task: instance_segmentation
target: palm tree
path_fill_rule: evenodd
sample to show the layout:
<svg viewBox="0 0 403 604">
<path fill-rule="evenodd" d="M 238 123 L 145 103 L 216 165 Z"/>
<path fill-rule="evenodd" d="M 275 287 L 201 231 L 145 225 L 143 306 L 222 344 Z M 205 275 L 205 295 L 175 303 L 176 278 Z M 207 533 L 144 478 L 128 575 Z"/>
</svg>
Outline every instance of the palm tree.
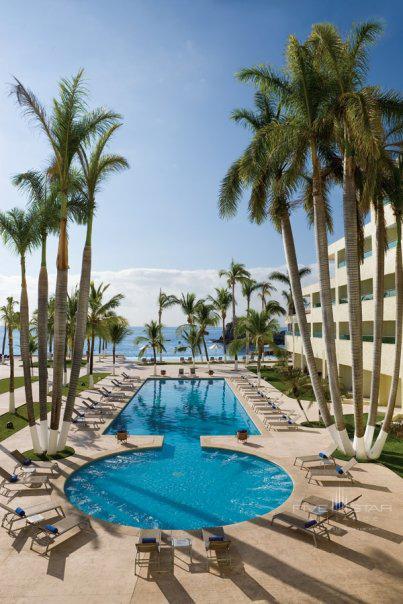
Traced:
<svg viewBox="0 0 403 604">
<path fill-rule="evenodd" d="M 190 348 L 192 356 L 193 369 L 195 366 L 195 358 L 197 354 L 201 349 L 202 339 L 202 335 L 200 331 L 196 327 L 194 324 L 190 324 L 183 332 L 182 336 L 186 344 L 186 348 Z"/>
<path fill-rule="evenodd" d="M 301 401 L 304 392 L 311 387 L 310 378 L 302 370 L 291 368 L 287 368 L 282 374 L 283 380 L 286 385 L 287 389 L 285 392 L 286 395 L 296 399 L 298 405 L 305 417 L 307 423 L 310 425 L 310 422 Z"/>
<path fill-rule="evenodd" d="M 180 298 L 176 298 L 176 302 L 181 308 L 186 317 L 188 325 L 192 325 L 194 323 L 195 313 L 197 312 L 197 308 L 198 304 L 202 302 L 201 299 L 199 302 L 196 298 L 196 294 L 192 292 L 186 294 L 182 293 Z"/>
<path fill-rule="evenodd" d="M 195 320 L 199 327 L 199 333 L 204 349 L 207 362 L 210 368 L 210 364 L 209 357 L 205 337 L 207 334 L 207 328 L 210 326 L 216 326 L 219 319 L 219 317 L 214 310 L 214 306 L 211 304 L 207 304 L 204 302 L 200 302 L 197 306 L 195 316 Z"/>
<path fill-rule="evenodd" d="M 274 271 L 269 275 L 269 279 L 271 279 L 280 282 L 288 288 L 282 292 L 284 298 L 285 298 L 287 306 L 287 316 L 292 317 L 295 313 L 295 308 L 293 302 L 291 288 L 290 278 L 288 272 Z M 301 267 L 298 271 L 298 273 L 300 280 L 307 276 L 311 274 L 311 268 L 307 267 Z"/>
<path fill-rule="evenodd" d="M 157 373 L 157 363 L 156 361 L 158 352 L 165 351 L 163 335 L 162 334 L 162 326 L 160 327 L 157 321 L 153 320 L 144 325 L 145 335 L 136 337 L 134 341 L 134 345 L 142 345 L 138 355 L 139 359 L 151 348 L 153 352 L 154 372 L 155 376 Z"/>
<path fill-rule="evenodd" d="M 110 284 L 101 283 L 97 288 L 93 282 L 90 283 L 89 303 L 89 307 L 87 323 L 90 334 L 91 347 L 90 348 L 90 364 L 89 385 L 93 387 L 93 372 L 94 352 L 95 338 L 103 327 L 107 333 L 108 320 L 115 320 L 115 310 L 120 304 L 125 295 L 121 294 L 116 294 L 106 301 L 104 299 L 104 295 Z"/>
<path fill-rule="evenodd" d="M 257 290 L 261 288 L 262 284 L 251 278 L 245 280 L 242 284 L 242 294 L 246 300 L 246 314 L 249 313 L 252 294 Z M 247 333 L 246 338 L 247 338 L 245 350 L 246 356 L 246 364 L 249 360 L 250 344 L 249 339 L 249 335 Z"/>
<path fill-rule="evenodd" d="M 264 344 L 273 344 L 273 336 L 279 329 L 278 323 L 270 314 L 267 310 L 259 312 L 251 308 L 246 316 L 239 321 L 238 329 L 238 333 L 245 333 L 245 337 L 238 337 L 234 340 L 237 341 L 236 347 L 241 341 L 244 346 L 246 343 L 246 334 L 248 334 L 251 341 L 253 342 L 255 350 L 257 354 L 257 364 L 258 386 L 260 386 L 261 372 L 261 362 L 264 351 Z"/>
<path fill-rule="evenodd" d="M 116 350 L 116 346 L 132 333 L 130 328 L 129 328 L 127 320 L 122 317 L 120 317 L 108 323 L 108 330 L 107 337 L 108 341 L 112 343 L 113 374 L 114 376 L 115 374 Z"/>
<path fill-rule="evenodd" d="M 224 353 L 224 357 L 225 361 L 227 360 L 226 331 L 226 321 L 227 313 L 228 309 L 232 302 L 232 294 L 225 288 L 215 288 L 216 295 L 214 297 L 210 295 L 208 296 L 208 300 L 210 300 L 214 309 L 221 318 L 222 324 L 222 336 Z"/>
<path fill-rule="evenodd" d="M 101 134 L 89 153 L 85 145 L 80 146 L 79 157 L 82 170 L 81 192 L 86 202 L 86 238 L 83 252 L 76 325 L 69 386 L 61 433 L 59 439 L 59 449 L 64 448 L 70 426 L 75 400 L 78 381 L 80 373 L 86 330 L 86 323 L 88 311 L 88 301 L 90 293 L 90 287 L 92 256 L 92 236 L 94 215 L 96 207 L 96 197 L 102 184 L 109 175 L 122 171 L 130 166 L 123 156 L 104 152 L 110 140 L 121 124 L 115 122 Z"/>
<path fill-rule="evenodd" d="M 38 453 L 42 452 L 37 430 L 34 411 L 30 365 L 29 342 L 29 312 L 26 277 L 26 256 L 38 243 L 38 235 L 37 226 L 34 213 L 31 211 L 24 211 L 18 208 L 14 208 L 8 212 L 0 213 L 0 229 L 4 242 L 20 257 L 21 275 L 20 323 L 20 340 L 21 354 L 23 365 L 25 392 L 28 419 L 34 451 Z"/>
<path fill-rule="evenodd" d="M 225 277 L 227 281 L 227 285 L 231 292 L 232 296 L 232 325 L 233 337 L 236 330 L 236 310 L 235 287 L 237 283 L 241 284 L 247 279 L 252 278 L 249 272 L 242 263 L 236 263 L 232 259 L 228 270 L 222 268 L 219 272 L 219 277 Z M 238 371 L 238 356 L 236 352 L 234 357 L 235 363 L 235 371 Z"/>
<path fill-rule="evenodd" d="M 2 345 L 2 364 L 4 364 L 5 360 L 5 348 L 7 336 L 7 327 L 6 323 L 4 323 L 4 327 Z"/>
<path fill-rule="evenodd" d="M 158 297 L 158 323 L 161 328 L 162 324 L 162 317 L 163 311 L 169 308 L 178 303 L 176 296 L 167 294 L 160 289 Z M 162 353 L 160 353 L 160 362 L 162 362 Z"/>
<path fill-rule="evenodd" d="M 55 302 L 55 325 L 52 402 L 48 452 L 52 454 L 56 453 L 62 398 L 62 387 L 66 332 L 66 315 L 68 268 L 68 242 L 67 229 L 68 207 L 68 195 L 71 188 L 71 167 L 79 152 L 92 136 L 103 132 L 121 116 L 103 109 L 88 112 L 86 102 L 86 91 L 83 81 L 83 70 L 81 70 L 71 79 L 62 79 L 59 85 L 59 98 L 53 100 L 53 110 L 50 117 L 33 92 L 16 79 L 12 91 L 25 114 L 36 122 L 45 136 L 53 155 L 52 160 L 53 172 L 60 190 L 59 231 L 58 251 L 56 264 L 57 272 Z"/>
<path fill-rule="evenodd" d="M 34 375 L 34 371 L 33 356 L 38 350 L 38 341 L 36 335 L 31 332 L 30 331 L 29 338 L 29 347 L 30 363 L 32 372 L 32 376 Z"/>
<path fill-rule="evenodd" d="M 324 148 L 332 153 L 330 133 L 331 129 L 326 119 L 327 106 L 332 89 L 327 78 L 316 69 L 316 56 L 315 47 L 311 44 L 300 44 L 294 36 L 290 36 L 287 48 L 287 77 L 282 77 L 268 68 L 264 67 L 242 70 L 241 75 L 242 80 L 258 83 L 265 90 L 274 90 L 280 97 L 285 107 L 286 117 L 281 125 L 273 135 L 275 144 L 284 144 L 291 142 L 302 174 L 308 157 L 312 166 L 312 177 L 308 187 L 309 192 L 308 211 L 313 218 L 319 273 L 322 320 L 328 370 L 328 377 L 337 430 L 346 450 L 353 452 L 345 426 L 339 383 L 331 291 L 327 232 L 331 225 L 324 181 L 324 167 L 320 154 Z M 332 155 L 333 164 L 338 159 Z"/>
<path fill-rule="evenodd" d="M 222 182 L 219 200 L 220 217 L 227 218 L 236 215 L 243 191 L 250 186 L 249 215 L 250 220 L 259 224 L 269 218 L 277 231 L 281 232 L 298 323 L 304 348 L 305 357 L 317 403 L 326 426 L 335 444 L 339 445 L 336 427 L 329 411 L 317 370 L 310 335 L 310 329 L 306 317 L 293 234 L 290 219 L 291 210 L 298 204 L 290 198 L 300 174 L 299 165 L 295 170 L 293 153 L 288 144 L 274 145 L 271 137 L 266 136 L 268 131 L 274 131 L 282 125 L 281 105 L 276 94 L 257 92 L 255 98 L 257 108 L 256 112 L 243 109 L 233 112 L 233 118 L 249 127 L 253 134 L 252 142 L 240 158 L 233 163 Z"/>
<path fill-rule="evenodd" d="M 48 341 L 49 348 L 48 349 L 49 356 L 52 360 L 53 356 L 53 349 L 54 327 L 55 305 L 55 298 L 53 294 L 49 298 L 48 302 L 47 315 L 48 319 L 47 323 Z"/>
<path fill-rule="evenodd" d="M 14 306 L 19 304 L 11 297 L 7 297 L 7 303 L 0 308 L 1 316 L 1 320 L 3 321 L 8 333 L 8 342 L 10 366 L 9 383 L 9 413 L 15 413 L 14 377 L 14 357 L 13 334 L 13 330 L 19 327 L 20 321 L 19 313 L 14 310 Z"/>
<path fill-rule="evenodd" d="M 38 307 L 37 316 L 38 354 L 39 394 L 40 420 L 42 446 L 45 451 L 48 447 L 48 428 L 47 413 L 48 374 L 47 357 L 48 329 L 48 283 L 47 260 L 47 241 L 49 234 L 57 232 L 58 222 L 58 204 L 57 200 L 58 190 L 56 185 L 52 186 L 46 173 L 30 171 L 16 175 L 13 179 L 13 184 L 17 186 L 22 190 L 27 192 L 31 206 L 36 215 L 41 248 L 41 264 L 38 282 Z"/>
<path fill-rule="evenodd" d="M 261 283 L 260 284 L 260 293 L 258 294 L 261 300 L 262 304 L 262 312 L 266 307 L 267 297 L 271 295 L 272 293 L 276 291 L 276 288 L 269 282 L 271 281 L 265 281 Z"/>
</svg>

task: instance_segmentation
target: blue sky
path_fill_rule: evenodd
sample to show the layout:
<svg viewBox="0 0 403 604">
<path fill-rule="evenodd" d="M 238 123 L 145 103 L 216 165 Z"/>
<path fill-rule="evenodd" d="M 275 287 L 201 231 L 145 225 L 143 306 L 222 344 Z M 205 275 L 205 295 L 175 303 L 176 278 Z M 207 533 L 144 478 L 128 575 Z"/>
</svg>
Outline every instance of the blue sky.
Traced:
<svg viewBox="0 0 403 604">
<path fill-rule="evenodd" d="M 257 226 L 248 224 L 244 206 L 236 219 L 225 223 L 218 218 L 217 195 L 220 181 L 228 167 L 248 142 L 248 133 L 228 120 L 232 108 L 251 105 L 253 90 L 235 81 L 234 74 L 240 67 L 266 62 L 281 66 L 287 36 L 292 33 L 303 39 L 308 35 L 312 22 L 333 21 L 345 32 L 353 21 L 381 18 L 387 30 L 372 54 L 370 80 L 385 87 L 402 88 L 401 43 L 403 5 L 397 1 L 330 1 L 210 0 L 86 1 L 38 1 L 3 4 L 0 28 L 0 194 L 4 210 L 25 202 L 9 182 L 13 173 L 45 166 L 50 153 L 41 136 L 21 115 L 13 99 L 8 96 L 8 84 L 15 74 L 47 104 L 54 94 L 59 77 L 72 75 L 81 67 L 85 68 L 91 104 L 110 106 L 124 115 L 124 125 L 112 148 L 125 155 L 132 166 L 127 173 L 111 178 L 100 195 L 94 238 L 94 267 L 101 276 L 136 269 L 131 275 L 142 276 L 143 290 L 163 270 L 176 269 L 180 286 L 191 287 L 193 270 L 202 281 L 204 271 L 226 266 L 233 257 L 251 267 L 276 267 L 284 264 L 281 240 L 269 225 Z M 295 216 L 297 245 L 301 264 L 315 262 L 313 238 L 301 213 Z M 0 248 L 0 296 L 13 283 L 18 272 L 18 262 L 6 251 Z M 71 270 L 73 275 L 79 271 L 83 231 L 76 228 L 71 233 Z M 340 194 L 336 190 L 333 195 L 336 236 L 341 234 Z M 34 283 L 38 269 L 38 256 L 34 254 L 28 265 Z M 49 264 L 54 262 L 52 241 Z M 156 269 L 143 274 L 139 269 Z M 144 307 L 138 317 L 143 320 Z"/>
</svg>

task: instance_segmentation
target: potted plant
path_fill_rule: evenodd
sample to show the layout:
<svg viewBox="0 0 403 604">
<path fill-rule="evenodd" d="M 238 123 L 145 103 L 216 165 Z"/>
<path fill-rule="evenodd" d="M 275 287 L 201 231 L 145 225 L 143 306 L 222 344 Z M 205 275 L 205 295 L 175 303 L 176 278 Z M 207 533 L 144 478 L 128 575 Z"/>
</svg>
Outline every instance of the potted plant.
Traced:
<svg viewBox="0 0 403 604">
<path fill-rule="evenodd" d="M 237 431 L 237 440 L 244 443 L 247 441 L 248 437 L 248 431 L 245 429 L 241 429 Z"/>
</svg>

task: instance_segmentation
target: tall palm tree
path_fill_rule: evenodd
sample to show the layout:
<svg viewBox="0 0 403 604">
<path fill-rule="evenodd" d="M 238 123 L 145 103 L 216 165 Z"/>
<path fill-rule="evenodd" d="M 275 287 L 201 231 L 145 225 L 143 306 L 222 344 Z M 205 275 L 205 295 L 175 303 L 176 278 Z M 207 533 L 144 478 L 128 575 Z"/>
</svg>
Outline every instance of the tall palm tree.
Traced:
<svg viewBox="0 0 403 604">
<path fill-rule="evenodd" d="M 295 308 L 293 303 L 292 296 L 290 278 L 288 272 L 274 271 L 269 275 L 269 279 L 275 280 L 287 287 L 287 289 L 282 292 L 287 304 L 287 313 L 289 317 L 295 315 Z M 307 267 L 301 267 L 298 271 L 299 276 L 300 280 L 307 276 L 311 274 L 311 268 Z"/>
<path fill-rule="evenodd" d="M 4 241 L 14 253 L 18 254 L 20 259 L 21 273 L 20 323 L 20 340 L 21 354 L 23 365 L 25 392 L 28 419 L 33 447 L 35 452 L 39 453 L 43 450 L 40 444 L 35 418 L 32 390 L 29 345 L 29 310 L 26 277 L 26 256 L 38 243 L 38 231 L 34 213 L 31 211 L 24 211 L 18 208 L 14 208 L 6 212 L 0 214 L 0 230 Z"/>
<path fill-rule="evenodd" d="M 216 326 L 219 319 L 219 317 L 214 310 L 214 306 L 212 304 L 208 304 L 204 302 L 202 302 L 197 305 L 195 316 L 195 321 L 199 327 L 199 334 L 203 345 L 206 358 L 209 367 L 210 363 L 209 356 L 206 342 L 207 328 L 210 326 Z"/>
<path fill-rule="evenodd" d="M 261 363 L 264 352 L 264 348 L 265 344 L 273 344 L 273 335 L 278 331 L 279 327 L 278 323 L 266 309 L 259 312 L 253 309 L 250 309 L 247 315 L 239 321 L 238 331 L 241 333 L 245 333 L 245 337 L 235 339 L 236 344 L 233 345 L 236 347 L 240 339 L 245 346 L 246 342 L 246 334 L 248 334 L 250 339 L 253 343 L 257 354 L 257 364 L 258 386 L 260 385 L 261 373 Z"/>
<path fill-rule="evenodd" d="M 15 413 L 14 377 L 14 355 L 13 334 L 13 330 L 19 327 L 20 321 L 19 313 L 14 310 L 15 305 L 19 303 L 12 298 L 14 297 L 7 297 L 7 303 L 0 308 L 1 318 L 8 333 L 8 342 L 10 366 L 9 379 L 9 413 Z"/>
<path fill-rule="evenodd" d="M 54 175 L 57 179 L 60 191 L 59 230 L 58 252 L 56 266 L 57 272 L 55 302 L 55 324 L 52 401 L 48 452 L 52 454 L 56 453 L 62 398 L 63 367 L 64 363 L 66 331 L 66 312 L 68 280 L 68 242 L 67 229 L 68 207 L 68 195 L 71 188 L 71 167 L 80 150 L 90 138 L 103 132 L 121 116 L 103 109 L 88 111 L 86 100 L 86 91 L 83 80 L 83 70 L 81 70 L 72 79 L 62 79 L 59 85 L 59 98 L 53 100 L 52 111 L 50 116 L 32 91 L 28 89 L 16 78 L 12 90 L 19 104 L 28 118 L 32 118 L 39 126 L 47 141 L 53 154 L 52 161 Z"/>
<path fill-rule="evenodd" d="M 260 288 L 259 296 L 261 300 L 262 304 L 262 311 L 265 310 L 267 301 L 267 297 L 271 295 L 272 293 L 276 291 L 276 288 L 269 282 L 271 281 L 264 281 L 260 284 Z"/>
<path fill-rule="evenodd" d="M 241 284 L 247 279 L 251 278 L 250 272 L 246 269 L 244 264 L 231 261 L 229 269 L 221 269 L 219 272 L 219 277 L 225 277 L 227 281 L 227 285 L 231 292 L 232 298 L 232 322 L 233 338 L 236 330 L 236 307 L 235 288 L 236 284 Z M 238 356 L 236 352 L 234 357 L 235 363 L 235 371 L 238 371 Z"/>
<path fill-rule="evenodd" d="M 142 345 L 138 355 L 140 359 L 145 354 L 147 350 L 151 348 L 153 352 L 154 372 L 155 376 L 157 373 L 157 362 L 156 364 L 157 354 L 161 351 L 165 351 L 164 340 L 162 333 L 162 327 L 160 327 L 157 321 L 153 320 L 144 325 L 145 335 L 136 337 L 134 341 L 135 346 Z"/>
<path fill-rule="evenodd" d="M 27 193 L 32 208 L 35 213 L 39 234 L 41 250 L 41 264 L 38 282 L 38 303 L 37 318 L 38 352 L 39 396 L 41 439 L 43 449 L 48 450 L 48 422 L 47 417 L 48 413 L 47 404 L 48 382 L 47 350 L 48 338 L 48 282 L 47 259 L 47 242 L 49 234 L 57 232 L 58 220 L 58 204 L 57 200 L 58 190 L 55 184 L 51 184 L 47 174 L 35 171 L 30 171 L 16 175 L 12 183 Z"/>
<path fill-rule="evenodd" d="M 280 145 L 273 144 L 272 137 L 267 137 L 267 132 L 282 126 L 281 104 L 276 94 L 255 93 L 256 112 L 243 109 L 233 112 L 233 118 L 250 128 L 253 135 L 251 143 L 241 157 L 232 164 L 222 182 L 219 200 L 220 215 L 224 218 L 232 217 L 236 214 L 242 194 L 247 187 L 251 189 L 249 204 L 249 220 L 260 224 L 269 218 L 272 222 L 275 229 L 281 233 L 299 327 L 304 349 L 305 357 L 317 403 L 326 426 L 335 444 L 339 444 L 336 427 L 330 413 L 316 366 L 310 334 L 310 327 L 307 322 L 292 228 L 290 218 L 291 211 L 296 207 L 297 203 L 291 199 L 291 194 L 294 190 L 296 181 L 300 175 L 299 166 L 294 167 L 294 155 L 288 144 Z"/>
<path fill-rule="evenodd" d="M 322 320 L 327 361 L 329 385 L 338 434 L 343 441 L 343 449 L 353 452 L 345 426 L 339 383 L 331 291 L 327 232 L 331 225 L 323 175 L 324 166 L 320 154 L 326 144 L 331 151 L 331 129 L 325 117 L 332 88 L 325 76 L 318 73 L 315 62 L 316 58 L 315 47 L 310 44 L 301 44 L 294 36 L 290 36 L 287 47 L 287 77 L 283 77 L 266 67 L 261 67 L 242 70 L 240 76 L 243 81 L 252 81 L 259 84 L 263 90 L 273 90 L 280 96 L 285 108 L 286 116 L 280 127 L 272 134 L 275 144 L 286 144 L 291 142 L 302 174 L 308 159 L 312 166 L 312 184 L 310 188 L 311 199 L 308 203 L 308 211 L 313 217 L 319 274 Z"/>
<path fill-rule="evenodd" d="M 129 327 L 127 320 L 122 317 L 118 317 L 118 318 L 108 323 L 107 339 L 112 345 L 113 374 L 115 376 L 116 350 L 116 346 L 121 343 L 127 337 L 133 333 Z"/>
<path fill-rule="evenodd" d="M 211 302 L 214 309 L 220 317 L 222 322 L 222 335 L 224 354 L 224 358 L 226 362 L 227 359 L 226 331 L 226 322 L 227 312 L 232 302 L 232 293 L 225 288 L 215 288 L 215 297 L 209 295 L 207 299 Z"/>
<path fill-rule="evenodd" d="M 200 331 L 196 327 L 194 324 L 190 324 L 183 332 L 182 335 L 183 339 L 186 344 L 186 348 L 189 348 L 191 351 L 192 357 L 193 369 L 195 366 L 195 358 L 198 352 L 200 352 L 202 343 L 202 335 Z"/>
<path fill-rule="evenodd" d="M 167 294 L 160 289 L 158 297 L 158 323 L 161 328 L 162 324 L 162 315 L 165 310 L 173 306 L 178 303 L 176 296 Z M 162 351 L 160 354 L 160 362 L 162 362 Z"/>
<path fill-rule="evenodd" d="M 83 252 L 75 333 L 69 387 L 61 432 L 60 434 L 58 448 L 63 449 L 66 443 L 68 433 L 71 423 L 75 400 L 78 381 L 80 373 L 85 338 L 91 275 L 92 255 L 92 238 L 94 215 L 96 207 L 96 198 L 102 184 L 111 174 L 119 172 L 129 167 L 127 160 L 122 156 L 105 152 L 106 148 L 114 134 L 121 124 L 116 121 L 101 134 L 91 148 L 84 144 L 80 146 L 78 153 L 82 171 L 81 186 L 81 191 L 86 203 L 86 238 Z"/>
<path fill-rule="evenodd" d="M 198 301 L 195 293 L 191 292 L 186 294 L 182 293 L 180 298 L 176 298 L 176 304 L 178 304 L 185 315 L 188 323 L 191 326 L 194 322 L 195 314 L 197 310 L 197 307 L 201 300 Z"/>
<path fill-rule="evenodd" d="M 90 335 L 91 346 L 90 351 L 90 366 L 89 385 L 93 387 L 93 373 L 94 351 L 95 339 L 98 334 L 102 323 L 107 333 L 107 324 L 110 319 L 114 320 L 116 316 L 115 310 L 120 304 L 125 295 L 118 293 L 105 302 L 104 295 L 110 284 L 101 283 L 97 288 L 92 281 L 90 286 L 88 318 L 87 322 Z"/>
<path fill-rule="evenodd" d="M 2 345 L 2 363 L 0 364 L 4 364 L 5 360 L 5 348 L 7 336 L 7 325 L 4 321 L 4 327 Z"/>
<path fill-rule="evenodd" d="M 54 329 L 54 325 L 55 303 L 55 298 L 53 294 L 49 298 L 48 302 L 47 315 L 48 319 L 47 323 L 48 343 L 48 352 L 51 359 L 53 358 L 53 349 Z"/>
</svg>

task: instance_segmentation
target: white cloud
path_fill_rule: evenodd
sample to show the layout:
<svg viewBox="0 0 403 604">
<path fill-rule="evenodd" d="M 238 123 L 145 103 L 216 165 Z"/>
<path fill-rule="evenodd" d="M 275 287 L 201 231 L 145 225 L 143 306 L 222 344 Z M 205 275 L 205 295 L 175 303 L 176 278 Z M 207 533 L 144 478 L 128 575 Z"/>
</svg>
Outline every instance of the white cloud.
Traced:
<svg viewBox="0 0 403 604">
<path fill-rule="evenodd" d="M 182 292 L 195 292 L 198 297 L 204 297 L 214 292 L 214 287 L 225 286 L 225 280 L 218 277 L 218 270 L 214 269 L 189 270 L 169 269 L 129 268 L 124 270 L 114 271 L 93 271 L 92 279 L 97 283 L 101 282 L 110 283 L 109 294 L 123 293 L 125 298 L 120 308 L 120 313 L 128 319 L 131 325 L 140 325 L 156 317 L 157 311 L 156 299 L 160 288 L 167 293 L 178 295 Z M 12 276 L 0 275 L 0 304 L 4 303 L 6 297 L 12 295 L 18 300 L 20 293 L 20 279 L 19 275 Z M 163 322 L 167 325 L 177 325 L 183 322 L 183 315 L 178 307 L 173 307 L 164 314 Z M 30 274 L 27 278 L 30 307 L 31 313 L 37 304 L 37 279 Z M 284 266 L 278 267 L 258 267 L 249 269 L 256 280 L 261 281 L 267 278 L 269 273 L 275 270 L 285 270 Z M 79 282 L 79 275 L 72 273 L 69 277 L 69 291 Z M 49 288 L 50 292 L 54 291 L 56 276 L 52 273 L 49 277 Z M 238 312 L 242 313 L 244 309 L 244 303 L 238 292 Z M 273 297 L 281 300 L 281 284 L 279 290 Z M 254 301 L 255 307 L 259 307 L 260 302 L 255 296 Z"/>
</svg>

